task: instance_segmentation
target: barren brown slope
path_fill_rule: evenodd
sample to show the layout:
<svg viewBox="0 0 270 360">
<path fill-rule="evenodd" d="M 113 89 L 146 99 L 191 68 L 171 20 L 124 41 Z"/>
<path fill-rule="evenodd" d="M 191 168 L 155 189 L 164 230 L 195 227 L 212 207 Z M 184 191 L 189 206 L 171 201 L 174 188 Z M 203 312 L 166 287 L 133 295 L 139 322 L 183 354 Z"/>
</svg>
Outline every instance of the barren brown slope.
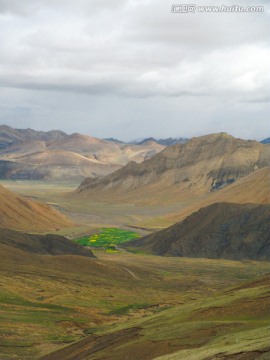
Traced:
<svg viewBox="0 0 270 360">
<path fill-rule="evenodd" d="M 184 220 L 168 228 L 136 240 L 126 243 L 126 247 L 140 249 L 158 255 L 165 255 L 186 257 L 217 258 L 236 260 L 246 259 L 261 260 L 270 260 L 270 205 L 218 203 L 203 208 L 189 216 Z"/>
<path fill-rule="evenodd" d="M 190 202 L 184 206 L 182 210 L 172 214 L 170 214 L 166 217 L 173 223 L 182 220 L 189 215 L 203 207 L 220 202 L 226 202 L 243 204 L 247 203 L 262 204 L 270 204 L 270 168 L 266 167 L 256 171 L 233 183 L 220 190 L 211 192 L 205 196 L 200 197 Z"/>
<path fill-rule="evenodd" d="M 62 227 L 72 226 L 72 222 L 60 213 L 48 205 L 38 202 L 32 201 L 13 193 L 0 185 L 0 227 L 3 227 L 17 230 L 42 231 L 58 229 Z"/>
<path fill-rule="evenodd" d="M 172 202 L 189 199 L 193 197 L 207 193 L 214 189 L 220 188 L 245 176 L 259 169 L 270 165 L 270 146 L 253 141 L 240 140 L 224 133 L 219 133 L 191 139 L 187 144 L 181 144 L 168 147 L 158 154 L 140 164 L 131 162 L 119 170 L 101 179 L 85 179 L 77 190 L 77 195 L 89 198 L 95 198 L 112 201 L 157 202 Z"/>
</svg>

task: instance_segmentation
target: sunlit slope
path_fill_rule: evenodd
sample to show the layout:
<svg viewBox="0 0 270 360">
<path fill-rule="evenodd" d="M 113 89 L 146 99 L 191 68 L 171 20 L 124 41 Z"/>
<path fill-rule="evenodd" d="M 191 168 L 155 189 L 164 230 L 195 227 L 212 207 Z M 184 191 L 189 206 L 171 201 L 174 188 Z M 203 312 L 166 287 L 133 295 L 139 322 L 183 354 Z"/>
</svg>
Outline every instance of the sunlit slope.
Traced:
<svg viewBox="0 0 270 360">
<path fill-rule="evenodd" d="M 219 202 L 226 202 L 243 204 L 247 203 L 264 204 L 270 203 L 270 167 L 266 167 L 256 171 L 248 175 L 234 183 L 229 185 L 222 189 L 211 193 L 206 196 L 200 197 L 189 203 L 186 203 L 182 210 L 167 216 L 167 218 L 172 222 L 180 221 L 192 213 L 205 206 Z"/>
<path fill-rule="evenodd" d="M 270 146 L 253 141 L 240 140 L 224 133 L 219 133 L 191 139 L 187 144 L 180 144 L 168 147 L 150 159 L 138 164 L 132 161 L 124 167 L 101 179 L 85 179 L 76 192 L 76 196 L 83 198 L 117 202 L 126 201 L 149 204 L 154 203 L 169 203 L 190 200 L 209 193 L 214 190 L 220 189 L 250 174 L 259 169 L 270 165 Z"/>
<path fill-rule="evenodd" d="M 0 177 L 12 179 L 72 180 L 81 180 L 88 177 L 104 176 L 120 168 L 131 160 L 140 162 L 152 156 L 162 150 L 164 146 L 152 141 L 139 145 L 123 144 L 102 140 L 94 137 L 78 134 L 66 135 L 50 139 L 45 136 L 48 133 L 42 133 L 43 137 L 38 137 L 35 131 L 32 141 L 30 137 L 27 141 L 19 138 L 14 142 L 0 150 Z M 8 144 L 10 137 L 6 134 Z"/>
<path fill-rule="evenodd" d="M 8 190 L 0 185 L 0 227 L 2 227 L 20 230 L 28 230 L 33 232 L 38 231 L 54 230 L 63 227 L 71 226 L 72 222 L 59 212 L 48 205 L 27 199 Z"/>
</svg>

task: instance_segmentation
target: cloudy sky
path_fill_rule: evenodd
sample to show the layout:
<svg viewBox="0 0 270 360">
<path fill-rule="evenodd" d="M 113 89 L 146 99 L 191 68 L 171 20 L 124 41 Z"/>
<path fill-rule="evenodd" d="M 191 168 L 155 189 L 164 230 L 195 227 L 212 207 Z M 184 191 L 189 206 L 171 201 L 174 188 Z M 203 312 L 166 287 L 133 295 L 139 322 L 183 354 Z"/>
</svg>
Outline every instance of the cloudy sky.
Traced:
<svg viewBox="0 0 270 360">
<path fill-rule="evenodd" d="M 171 5 L 180 3 L 162 0 L 0 0 L 0 123 L 19 128 L 30 127 L 39 130 L 61 129 L 69 133 L 79 132 L 99 137 L 114 137 L 126 140 L 141 137 L 197 136 L 202 134 L 225 131 L 242 138 L 259 139 L 270 136 L 269 106 L 270 96 L 270 10 L 269 1 L 257 0 L 226 1 L 204 0 L 190 2 L 197 5 L 196 13 L 171 13 Z M 198 12 L 198 5 L 235 5 L 264 6 L 264 12 Z"/>
</svg>

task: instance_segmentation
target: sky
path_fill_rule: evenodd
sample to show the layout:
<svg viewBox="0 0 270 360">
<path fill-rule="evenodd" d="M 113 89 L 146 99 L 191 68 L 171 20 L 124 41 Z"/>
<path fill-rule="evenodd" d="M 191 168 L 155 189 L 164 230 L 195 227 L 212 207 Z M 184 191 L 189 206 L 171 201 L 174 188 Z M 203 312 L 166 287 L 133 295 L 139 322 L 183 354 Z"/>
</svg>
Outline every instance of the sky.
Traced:
<svg viewBox="0 0 270 360">
<path fill-rule="evenodd" d="M 247 0 L 231 1 L 203 0 L 182 3 L 164 0 L 0 0 L 0 123 L 17 128 L 32 128 L 38 130 L 60 129 L 69 133 L 78 132 L 102 138 L 111 137 L 126 140 L 152 136 L 157 138 L 198 136 L 216 132 L 227 132 L 237 137 L 259 140 L 270 136 L 269 106 L 270 96 L 270 3 L 265 0 Z M 263 6 L 264 11 L 226 12 L 199 12 L 199 6 L 222 6 L 236 5 L 245 6 Z M 195 12 L 181 13 L 172 5 L 196 4 Z"/>
</svg>

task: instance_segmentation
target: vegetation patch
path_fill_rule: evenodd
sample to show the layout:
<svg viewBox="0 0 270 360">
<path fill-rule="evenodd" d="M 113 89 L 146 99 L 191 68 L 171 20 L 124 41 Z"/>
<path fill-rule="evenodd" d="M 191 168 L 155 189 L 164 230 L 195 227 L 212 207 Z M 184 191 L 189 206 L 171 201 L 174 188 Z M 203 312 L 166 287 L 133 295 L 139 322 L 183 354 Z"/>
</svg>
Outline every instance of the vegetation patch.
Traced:
<svg viewBox="0 0 270 360">
<path fill-rule="evenodd" d="M 77 243 L 84 246 L 89 246 L 95 248 L 101 248 L 105 249 L 110 252 L 117 250 L 117 245 L 140 237 L 138 233 L 131 231 L 121 229 L 117 228 L 102 228 L 100 233 L 89 236 L 86 236 L 73 240 Z"/>
<path fill-rule="evenodd" d="M 109 315 L 123 315 L 128 314 L 130 310 L 137 310 L 144 309 L 149 307 L 149 304 L 131 304 L 126 306 L 120 307 L 119 307 L 109 312 Z"/>
</svg>

